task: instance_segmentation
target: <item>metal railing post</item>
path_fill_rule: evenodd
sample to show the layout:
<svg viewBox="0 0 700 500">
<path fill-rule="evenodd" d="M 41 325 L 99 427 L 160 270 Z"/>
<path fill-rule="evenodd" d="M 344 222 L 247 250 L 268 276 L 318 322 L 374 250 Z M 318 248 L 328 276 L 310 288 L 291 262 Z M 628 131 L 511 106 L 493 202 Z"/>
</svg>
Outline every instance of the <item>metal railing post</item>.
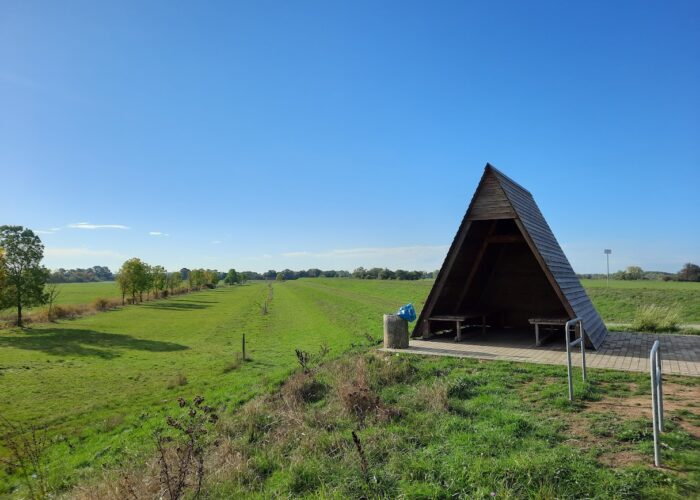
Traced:
<svg viewBox="0 0 700 500">
<path fill-rule="evenodd" d="M 565 327 L 565 338 L 567 358 L 567 370 L 568 380 L 569 400 L 573 401 L 574 394 L 571 357 L 571 348 L 579 344 L 581 345 L 582 365 L 582 375 L 584 382 L 586 378 L 585 339 L 585 334 L 582 320 L 579 318 L 575 318 L 566 322 Z M 580 333 L 579 338 L 571 342 L 570 337 L 571 325 L 577 325 Z"/>
<path fill-rule="evenodd" d="M 660 433 L 663 432 L 663 402 L 662 379 L 662 371 L 660 349 L 660 343 L 657 339 L 653 345 L 650 352 L 650 368 L 651 380 L 652 402 L 652 417 L 654 445 L 654 463 L 656 467 L 661 467 L 660 448 Z"/>
</svg>

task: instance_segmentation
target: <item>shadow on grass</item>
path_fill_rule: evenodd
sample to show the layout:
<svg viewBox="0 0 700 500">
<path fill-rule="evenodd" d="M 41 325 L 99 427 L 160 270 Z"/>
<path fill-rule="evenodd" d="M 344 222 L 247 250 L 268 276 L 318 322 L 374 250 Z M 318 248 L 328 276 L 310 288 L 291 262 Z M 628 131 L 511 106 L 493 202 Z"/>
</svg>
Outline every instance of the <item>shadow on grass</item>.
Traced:
<svg viewBox="0 0 700 500">
<path fill-rule="evenodd" d="M 169 302 L 162 301 L 164 302 L 159 302 L 147 303 L 141 304 L 141 307 L 148 308 L 166 310 L 199 310 L 211 307 L 194 301 L 175 301 Z"/>
<path fill-rule="evenodd" d="M 49 328 L 47 329 L 27 329 L 18 334 L 12 335 L 0 335 L 0 347 L 5 347 L 28 350 L 41 351 L 48 354 L 57 355 L 93 356 L 105 359 L 112 359 L 121 355 L 115 349 L 129 349 L 156 352 L 168 352 L 185 350 L 189 347 L 177 343 L 140 339 L 124 334 L 105 333 L 87 329 L 69 329 Z"/>
</svg>

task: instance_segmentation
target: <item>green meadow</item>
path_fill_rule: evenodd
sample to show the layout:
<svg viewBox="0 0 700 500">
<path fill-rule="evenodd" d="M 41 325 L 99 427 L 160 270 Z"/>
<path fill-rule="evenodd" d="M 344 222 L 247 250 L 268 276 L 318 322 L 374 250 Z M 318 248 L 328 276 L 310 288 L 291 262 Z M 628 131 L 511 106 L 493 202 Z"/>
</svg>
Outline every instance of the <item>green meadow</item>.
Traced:
<svg viewBox="0 0 700 500">
<path fill-rule="evenodd" d="M 371 353 L 381 337 L 381 316 L 410 301 L 420 310 L 433 282 L 387 281 L 318 278 L 276 283 L 259 282 L 193 293 L 50 324 L 36 324 L 29 328 L 0 330 L 0 403 L 3 418 L 46 428 L 51 442 L 46 452 L 48 482 L 55 491 L 68 491 L 77 484 L 98 488 L 108 475 L 151 460 L 154 450 L 153 432 L 176 407 L 176 398 L 200 395 L 222 416 L 218 431 L 239 453 L 251 459 L 245 472 L 232 470 L 207 487 L 209 496 L 227 498 L 231 495 L 286 496 L 483 496 L 495 491 L 499 496 L 566 497 L 583 481 L 590 481 L 590 496 L 606 497 L 612 492 L 639 489 L 675 497 L 699 485 L 698 442 L 684 422 L 699 422 L 698 407 L 684 406 L 675 421 L 672 448 L 664 452 L 677 471 L 651 471 L 637 462 L 648 463 L 650 435 L 644 420 L 637 419 L 633 430 L 599 408 L 583 419 L 607 419 L 635 437 L 628 441 L 605 435 L 603 423 L 598 449 L 570 439 L 574 412 L 584 408 L 567 404 L 561 368 L 459 360 L 402 359 L 398 374 L 382 373 L 381 364 L 394 362 Z M 284 381 L 299 371 L 295 348 L 311 353 L 327 352 L 317 369 L 323 397 L 300 401 L 299 413 L 284 417 L 269 399 L 285 388 Z M 643 394 L 648 380 L 641 375 L 593 371 L 600 383 L 576 387 L 589 403 L 612 397 L 631 398 Z M 370 415 L 360 424 L 344 405 L 342 372 L 349 379 L 366 369 L 365 384 L 387 414 Z M 357 427 L 366 445 L 373 476 L 369 482 L 359 475 L 349 432 Z M 0 496 L 22 491 L 17 473 L 0 468 Z M 286 437 L 277 439 L 267 424 L 257 431 L 258 422 L 290 418 L 302 427 L 279 427 Z M 610 465 L 596 454 L 618 454 L 636 456 L 632 469 L 628 463 Z M 237 362 L 245 334 L 248 362 Z M 442 397 L 437 407 L 430 406 L 432 386 Z M 696 388 L 700 381 L 678 378 L 678 385 Z M 476 481 L 480 471 L 494 482 Z M 261 415 L 251 413 L 250 405 L 258 405 Z M 452 389 L 464 379 L 465 389 Z M 677 292 L 696 293 L 693 287 Z M 530 486 L 520 491 L 522 480 Z"/>
<path fill-rule="evenodd" d="M 696 282 L 632 281 L 611 280 L 608 286 L 604 280 L 582 280 L 583 285 L 604 321 L 614 323 L 630 323 L 641 306 L 653 304 L 669 307 L 678 311 L 681 323 L 692 324 L 700 323 L 700 283 Z"/>
<path fill-rule="evenodd" d="M 121 299 L 121 294 L 118 286 L 115 281 L 110 281 L 106 282 L 74 283 L 61 283 L 56 285 L 58 293 L 55 303 L 61 305 L 90 304 L 95 298 L 100 298 Z"/>
<path fill-rule="evenodd" d="M 52 483 L 64 486 L 127 457 L 132 450 L 148 444 L 154 423 L 159 423 L 164 411 L 177 396 L 200 394 L 223 408 L 231 408 L 281 382 L 296 365 L 295 348 L 315 351 L 325 343 L 333 356 L 381 335 L 381 313 L 391 312 L 407 300 L 421 301 L 429 285 L 403 282 L 364 294 L 354 287 L 338 288 L 337 279 L 269 284 L 258 283 L 200 292 L 56 323 L 35 325 L 31 328 L 0 330 L 0 401 L 4 418 L 48 427 L 54 439 L 50 452 Z M 227 369 L 235 360 L 245 333 L 249 360 L 239 371 Z M 272 295 L 268 314 L 262 314 L 263 303 Z M 15 482 L 0 476 L 6 491 Z"/>
</svg>

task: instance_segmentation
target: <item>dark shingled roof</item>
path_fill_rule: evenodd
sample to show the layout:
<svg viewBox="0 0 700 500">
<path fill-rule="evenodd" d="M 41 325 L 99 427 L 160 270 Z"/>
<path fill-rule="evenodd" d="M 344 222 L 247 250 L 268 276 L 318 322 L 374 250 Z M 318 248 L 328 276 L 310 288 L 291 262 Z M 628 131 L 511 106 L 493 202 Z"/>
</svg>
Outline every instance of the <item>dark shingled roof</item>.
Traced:
<svg viewBox="0 0 700 500">
<path fill-rule="evenodd" d="M 514 219 L 519 225 L 525 239 L 533 250 L 538 261 L 569 316 L 582 318 L 587 336 L 592 346 L 597 349 L 603 342 L 607 334 L 607 329 L 575 274 L 569 262 L 538 207 L 531 193 L 488 163 L 483 175 L 458 232 L 446 257 L 445 262 L 426 301 L 426 306 L 421 313 L 414 335 L 423 320 L 431 314 L 436 298 L 450 274 L 450 268 L 463 241 L 465 236 L 461 234 L 469 229 L 469 221 L 482 218 L 501 219 Z M 497 199 L 497 206 L 480 201 L 481 193 L 487 190 L 492 194 L 490 199 Z M 488 210 L 493 210 L 495 215 L 488 217 Z M 507 200 L 502 200 L 504 193 Z"/>
</svg>

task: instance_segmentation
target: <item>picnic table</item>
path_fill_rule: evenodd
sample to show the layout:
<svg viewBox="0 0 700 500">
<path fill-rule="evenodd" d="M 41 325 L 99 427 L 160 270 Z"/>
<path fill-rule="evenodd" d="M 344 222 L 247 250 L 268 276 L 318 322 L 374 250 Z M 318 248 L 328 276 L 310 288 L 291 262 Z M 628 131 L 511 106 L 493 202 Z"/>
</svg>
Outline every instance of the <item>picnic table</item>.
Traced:
<svg viewBox="0 0 700 500">
<path fill-rule="evenodd" d="M 456 325 L 455 331 L 456 331 L 455 341 L 461 341 L 461 325 L 470 319 L 481 319 L 482 333 L 485 333 L 486 319 L 486 313 L 475 312 L 473 313 L 467 313 L 459 315 L 440 315 L 432 316 L 427 319 L 427 324 L 428 332 L 430 332 L 430 321 L 454 322 Z"/>
<path fill-rule="evenodd" d="M 546 337 L 540 338 L 540 325 L 547 326 L 564 326 L 570 318 L 560 317 L 556 317 L 554 318 L 531 318 L 527 321 L 535 326 L 535 334 L 536 346 L 541 346 L 541 342 L 551 335 L 550 332 Z"/>
</svg>

